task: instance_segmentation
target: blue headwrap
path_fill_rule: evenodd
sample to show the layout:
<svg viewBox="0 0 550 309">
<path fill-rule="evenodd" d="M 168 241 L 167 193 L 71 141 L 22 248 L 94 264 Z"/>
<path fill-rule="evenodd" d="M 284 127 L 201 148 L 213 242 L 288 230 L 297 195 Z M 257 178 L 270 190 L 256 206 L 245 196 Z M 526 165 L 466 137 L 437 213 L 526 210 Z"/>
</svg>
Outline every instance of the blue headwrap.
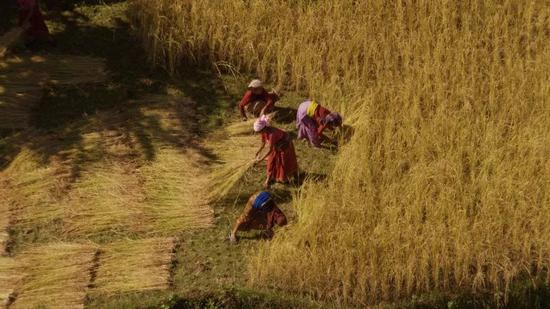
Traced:
<svg viewBox="0 0 550 309">
<path fill-rule="evenodd" d="M 266 204 L 272 199 L 272 197 L 270 193 L 266 191 L 261 191 L 263 192 L 259 193 L 255 200 L 253 204 L 253 209 L 258 210 L 263 209 Z"/>
</svg>

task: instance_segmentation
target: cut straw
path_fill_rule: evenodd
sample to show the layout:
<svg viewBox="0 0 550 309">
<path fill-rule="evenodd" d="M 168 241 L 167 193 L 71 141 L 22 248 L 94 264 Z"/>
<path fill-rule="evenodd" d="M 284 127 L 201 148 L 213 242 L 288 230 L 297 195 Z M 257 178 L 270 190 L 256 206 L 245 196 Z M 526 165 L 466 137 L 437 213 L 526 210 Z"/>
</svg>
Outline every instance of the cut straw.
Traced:
<svg viewBox="0 0 550 309">
<path fill-rule="evenodd" d="M 17 263 L 16 259 L 4 257 L 0 257 L 0 308 L 7 308 L 13 300 L 15 296 L 15 292 L 23 276 L 18 270 Z"/>
<path fill-rule="evenodd" d="M 135 292 L 166 289 L 170 287 L 172 280 L 171 271 L 175 257 L 175 250 L 176 242 L 174 238 L 151 238 L 139 240 L 125 240 L 106 245 L 101 250 L 95 283 L 95 288 L 91 291 L 93 294 L 108 295 Z"/>
<path fill-rule="evenodd" d="M 18 266 L 14 268 L 25 274 L 17 289 L 17 296 L 10 308 L 32 308 L 38 306 L 44 306 L 50 308 L 84 308 L 87 288 L 91 280 L 91 271 L 97 251 L 95 247 L 91 245 L 64 243 L 54 243 L 32 248 L 25 251 L 18 257 Z"/>
</svg>

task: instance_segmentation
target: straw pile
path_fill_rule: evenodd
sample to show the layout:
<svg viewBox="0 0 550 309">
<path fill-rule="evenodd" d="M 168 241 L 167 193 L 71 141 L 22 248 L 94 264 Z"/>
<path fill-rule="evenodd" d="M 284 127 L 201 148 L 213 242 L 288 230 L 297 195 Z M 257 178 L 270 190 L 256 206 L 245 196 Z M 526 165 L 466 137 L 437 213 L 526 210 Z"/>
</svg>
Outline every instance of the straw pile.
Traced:
<svg viewBox="0 0 550 309">
<path fill-rule="evenodd" d="M 22 277 L 22 273 L 18 272 L 17 263 L 15 259 L 4 257 L 0 257 L 0 308 L 7 308 L 12 301 L 15 296 L 15 292 L 18 285 Z"/>
<path fill-rule="evenodd" d="M 174 253 L 176 244 L 174 238 L 151 238 L 140 240 L 129 240 L 121 241 L 104 246 L 101 250 L 99 261 L 99 265 L 95 282 L 95 287 L 91 292 L 103 295 L 110 295 L 120 293 L 126 293 L 153 290 L 168 289 L 171 283 L 171 270 L 175 255 Z"/>
<path fill-rule="evenodd" d="M 63 210 L 59 204 L 55 191 L 57 184 L 54 168 L 47 166 L 42 166 L 39 162 L 38 155 L 27 149 L 22 149 L 18 156 L 14 159 L 5 171 L 5 194 L 1 202 L 8 207 L 14 224 L 20 227 L 28 228 L 32 226 L 48 224 L 62 216 Z"/>
<path fill-rule="evenodd" d="M 95 237 L 116 234 L 126 235 L 143 231 L 144 223 L 150 221 L 141 208 L 144 197 L 141 187 L 139 174 L 131 164 L 124 165 L 119 163 L 101 162 L 84 171 L 79 179 L 74 185 L 68 200 L 66 210 L 66 233 L 72 236 Z"/>
<path fill-rule="evenodd" d="M 5 33 L 1 38 L 0 36 L 0 58 L 4 57 L 8 50 L 14 45 L 21 39 L 24 32 L 24 30 L 20 27 L 16 27 Z"/>
<path fill-rule="evenodd" d="M 254 156 L 259 146 L 259 137 L 250 135 L 248 136 L 229 136 L 225 139 L 216 141 L 212 141 L 212 146 L 215 152 L 220 158 L 219 165 L 214 168 L 210 176 L 210 198 L 214 200 L 218 200 L 228 195 L 246 175 L 249 170 L 254 166 L 255 160 Z"/>
<path fill-rule="evenodd" d="M 29 249 L 18 257 L 19 265 L 18 269 L 26 274 L 17 290 L 17 297 L 11 308 L 32 308 L 39 305 L 51 308 L 83 308 L 87 289 L 91 279 L 91 271 L 97 251 L 95 247 L 89 245 L 65 243 L 55 243 Z"/>
<path fill-rule="evenodd" d="M 141 169 L 144 180 L 145 202 L 143 206 L 144 211 L 152 218 L 150 229 L 163 235 L 169 235 L 185 230 L 208 227 L 212 225 L 213 211 L 209 205 L 207 189 L 207 179 L 205 175 L 204 168 L 199 162 L 204 158 L 191 149 L 183 153 L 172 149 L 161 149 L 156 156 L 156 160 L 148 164 Z"/>
</svg>

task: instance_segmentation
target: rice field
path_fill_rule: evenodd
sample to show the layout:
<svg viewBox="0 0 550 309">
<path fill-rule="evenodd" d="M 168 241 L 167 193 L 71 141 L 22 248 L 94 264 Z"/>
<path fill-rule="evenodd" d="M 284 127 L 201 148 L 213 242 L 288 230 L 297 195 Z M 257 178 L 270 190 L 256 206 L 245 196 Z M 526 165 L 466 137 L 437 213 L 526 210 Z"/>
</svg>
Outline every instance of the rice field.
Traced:
<svg viewBox="0 0 550 309">
<path fill-rule="evenodd" d="M 369 305 L 432 293 L 490 295 L 498 306 L 506 305 L 513 285 L 527 282 L 536 287 L 548 285 L 550 261 L 548 218 L 550 202 L 550 139 L 550 9 L 546 1 L 461 2 L 405 1 L 270 1 L 206 1 L 134 0 L 130 11 L 132 23 L 137 27 L 152 64 L 175 73 L 186 64 L 199 62 L 220 63 L 288 89 L 299 89 L 324 105 L 343 114 L 345 124 L 354 127 L 354 136 L 341 150 L 330 177 L 324 182 L 309 181 L 293 203 L 298 212 L 298 222 L 260 249 L 250 264 L 250 281 L 254 286 L 273 287 L 343 304 Z"/>
</svg>

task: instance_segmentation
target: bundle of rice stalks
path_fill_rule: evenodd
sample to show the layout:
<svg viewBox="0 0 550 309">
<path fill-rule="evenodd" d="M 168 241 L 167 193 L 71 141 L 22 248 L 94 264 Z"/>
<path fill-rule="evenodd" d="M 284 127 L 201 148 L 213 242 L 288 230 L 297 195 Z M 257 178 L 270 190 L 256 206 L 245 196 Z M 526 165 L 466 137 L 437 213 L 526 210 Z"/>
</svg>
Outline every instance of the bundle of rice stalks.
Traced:
<svg viewBox="0 0 550 309">
<path fill-rule="evenodd" d="M 43 166 L 40 162 L 38 155 L 27 149 L 23 149 L 7 168 L 4 173 L 4 194 L 2 202 L 10 211 L 10 218 L 14 221 L 11 223 L 19 227 L 27 229 L 37 225 L 46 225 L 62 217 L 63 210 L 55 193 L 57 182 L 54 169 L 48 166 Z"/>
<path fill-rule="evenodd" d="M 214 142 L 213 147 L 216 153 L 220 158 L 220 165 L 214 168 L 211 174 L 210 183 L 210 198 L 214 200 L 218 200 L 228 195 L 254 165 L 255 161 L 254 156 L 257 150 L 259 137 L 255 136 L 240 136 L 238 137 L 233 137 L 220 141 Z"/>
<path fill-rule="evenodd" d="M 97 249 L 91 245 L 64 243 L 55 243 L 29 249 L 19 256 L 19 265 L 18 270 L 26 274 L 17 290 L 17 296 L 10 308 L 32 308 L 38 306 L 42 306 L 50 308 L 83 308 L 87 289 L 91 280 L 91 269 L 93 268 Z"/>
<path fill-rule="evenodd" d="M 202 156 L 189 149 L 184 153 L 171 149 L 161 149 L 156 156 L 156 160 L 143 167 L 141 171 L 144 179 L 144 192 L 146 197 L 143 209 L 151 218 L 151 224 L 150 229 L 156 234 L 168 235 L 187 230 L 208 227 L 212 225 L 213 211 L 209 205 L 207 189 L 207 179 L 204 168 L 201 164 Z"/>
<path fill-rule="evenodd" d="M 8 50 L 20 41 L 23 35 L 24 31 L 21 27 L 15 27 L 6 33 L 1 37 L 0 38 L 0 58 L 4 57 Z"/>
<path fill-rule="evenodd" d="M 141 187 L 141 179 L 134 166 L 107 162 L 102 162 L 89 168 L 81 174 L 79 180 L 75 182 L 66 204 L 66 233 L 72 236 L 93 237 L 99 237 L 107 235 L 118 234 L 126 235 L 141 232 L 146 225 L 151 219 L 145 215 L 141 207 L 144 197 Z"/>
<path fill-rule="evenodd" d="M 20 281 L 23 276 L 18 270 L 16 260 L 10 258 L 4 257 L 0 257 L 0 308 L 7 308 L 13 300 L 15 296 L 15 292 Z"/>
<path fill-rule="evenodd" d="M 175 257 L 175 250 L 176 242 L 174 238 L 151 238 L 140 240 L 125 240 L 103 246 L 99 258 L 99 266 L 96 275 L 95 286 L 92 292 L 102 295 L 108 295 L 153 290 L 168 289 L 171 283 L 171 271 Z"/>
</svg>

